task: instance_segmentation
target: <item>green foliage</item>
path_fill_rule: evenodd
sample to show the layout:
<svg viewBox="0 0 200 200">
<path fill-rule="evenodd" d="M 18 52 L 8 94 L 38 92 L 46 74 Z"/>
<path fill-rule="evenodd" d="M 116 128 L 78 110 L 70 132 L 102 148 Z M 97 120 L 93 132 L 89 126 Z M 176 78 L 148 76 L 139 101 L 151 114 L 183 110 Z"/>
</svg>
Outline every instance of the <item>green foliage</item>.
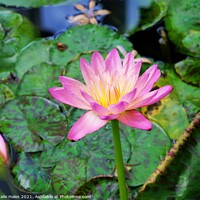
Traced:
<svg viewBox="0 0 200 200">
<path fill-rule="evenodd" d="M 58 68 L 59 67 L 53 66 L 52 66 L 49 64 L 45 63 L 41 63 L 41 64 L 34 67 L 33 67 L 25 73 L 22 80 L 21 79 L 21 83 L 18 88 L 17 93 L 19 95 L 33 95 L 38 96 L 49 97 L 48 87 L 49 88 L 61 85 L 60 84 L 58 78 L 61 73 Z M 33 84 L 34 82 L 34 86 Z"/>
<path fill-rule="evenodd" d="M 45 192 L 49 188 L 51 180 L 47 172 L 39 166 L 37 162 L 28 156 L 24 153 L 22 153 L 21 152 L 20 157 L 17 163 L 14 167 L 12 171 L 14 178 L 15 183 L 23 190 L 34 192 Z"/>
<path fill-rule="evenodd" d="M 200 38 L 200 28 L 199 24 L 200 12 L 199 14 L 200 6 L 200 1 L 192 0 L 172 0 L 168 12 L 168 14 L 165 19 L 166 26 L 169 36 L 169 37 L 177 47 L 180 52 L 193 56 L 199 56 L 200 50 L 199 52 Z"/>
<path fill-rule="evenodd" d="M 71 28 L 67 31 L 60 35 L 57 39 L 53 41 L 53 47 L 50 52 L 51 54 L 51 62 L 52 62 L 60 66 L 66 66 L 66 64 L 80 56 L 81 54 L 86 53 L 90 53 L 94 51 L 98 51 L 102 53 L 106 53 L 110 51 L 110 50 L 118 45 L 122 46 L 128 51 L 132 50 L 132 44 L 124 38 L 126 37 L 121 36 L 109 28 L 108 27 L 91 25 L 86 25 L 82 26 L 76 26 Z M 59 44 L 63 46 L 62 50 L 58 46 Z"/>
<path fill-rule="evenodd" d="M 67 4 L 71 3 L 75 3 L 79 0 L 27 0 L 29 1 L 25 0 L 0 0 L 0 4 L 3 4 L 7 6 L 25 7 L 40 7 L 45 5 L 56 4 L 63 3 Z"/>
<path fill-rule="evenodd" d="M 139 196 L 138 196 L 137 200 L 146 200 L 163 199 L 167 199 L 174 198 L 179 200 L 192 199 L 199 199 L 199 191 L 200 171 L 199 167 L 200 161 L 199 157 L 200 147 L 199 142 L 200 134 L 199 129 L 200 127 L 198 126 L 195 131 L 181 148 L 173 162 L 166 168 L 165 173 L 161 173 L 156 180 L 156 182 L 148 184 L 144 191 L 140 192 Z"/>
<path fill-rule="evenodd" d="M 17 13 L 13 12 L 9 10 L 0 8 L 0 38 L 1 42 L 0 51 L 0 57 L 1 65 L 0 72 L 3 71 L 8 70 L 13 64 L 16 60 L 16 58 L 20 50 L 26 45 L 38 36 L 36 29 L 28 19 Z"/>
<path fill-rule="evenodd" d="M 181 62 L 176 63 L 175 68 L 176 71 L 183 81 L 190 83 L 197 86 L 200 86 L 200 75 L 199 77 L 200 71 L 200 59 L 196 58 L 189 57 L 184 60 L 180 61 Z"/>
<path fill-rule="evenodd" d="M 169 4 L 171 0 L 153 0 L 150 6 L 151 7 L 143 8 L 141 10 L 141 16 L 140 21 L 138 27 L 143 30 L 144 30 L 151 27 L 160 21 L 166 16 L 168 9 Z"/>
<path fill-rule="evenodd" d="M 153 172 L 156 168 L 160 161 L 165 155 L 171 145 L 171 142 L 169 138 L 163 129 L 156 124 L 153 124 L 153 127 L 151 131 L 143 131 L 135 129 L 135 130 L 128 127 L 126 127 L 124 131 L 126 134 L 126 136 L 132 147 L 132 151 L 131 156 L 128 162 L 129 166 L 133 165 L 133 166 L 130 171 L 130 176 L 127 182 L 129 186 L 137 186 L 142 185 Z"/>
<path fill-rule="evenodd" d="M 132 51 L 132 43 L 122 35 L 103 25 L 91 25 L 75 26 L 66 30 L 55 39 L 43 38 L 39 37 L 37 30 L 27 19 L 18 13 L 5 9 L 0 9 L 0 38 L 1 42 L 0 53 L 0 132 L 6 138 L 11 159 L 11 165 L 10 170 L 14 184 L 22 191 L 39 194 L 82 195 L 91 195 L 93 199 L 118 199 L 119 195 L 115 165 L 114 150 L 110 123 L 96 132 L 76 142 L 69 141 L 66 137 L 69 130 L 78 119 L 83 115 L 85 111 L 59 103 L 49 95 L 48 88 L 60 86 L 59 76 L 64 75 L 84 82 L 80 69 L 80 57 L 90 61 L 93 52 L 98 51 L 105 57 L 109 51 L 119 45 L 124 47 L 127 52 Z M 149 132 L 129 128 L 121 124 L 120 129 L 127 185 L 130 189 L 130 193 L 133 193 L 143 185 L 152 174 L 173 144 L 172 140 L 178 140 L 182 133 L 200 110 L 199 69 L 200 45 L 199 26 L 199 13 L 200 5 L 198 1 L 192 0 L 154 0 L 148 9 L 143 9 L 140 23 L 136 30 L 146 30 L 164 19 L 169 38 L 182 53 L 190 56 L 174 64 L 158 64 L 162 70 L 162 78 L 156 83 L 155 88 L 169 84 L 173 86 L 173 92 L 167 97 L 156 104 L 141 109 L 142 113 L 148 117 L 153 123 L 153 129 Z M 179 200 L 200 198 L 198 193 L 199 175 L 199 132 L 198 128 L 186 142 L 173 161 L 163 173 L 158 176 L 155 182 L 147 185 L 144 191 L 140 191 L 137 198 L 142 200 L 167 199 L 173 198 Z M 1 4 L 8 6 L 25 7 L 37 7 L 59 3 L 67 4 L 73 1 L 53 0 L 25 0 L 0 0 Z M 0 194 L 4 194 L 4 190 L 0 190 Z"/>
<path fill-rule="evenodd" d="M 33 67 L 40 64 L 41 63 L 49 61 L 49 50 L 51 46 L 51 41 L 42 39 L 38 40 L 36 40 L 31 42 L 20 51 L 17 61 L 15 65 L 15 68 L 18 78 L 22 78 L 25 72 L 26 72 Z"/>
<path fill-rule="evenodd" d="M 65 136 L 67 132 L 67 125 L 65 117 L 60 111 L 58 106 L 52 102 L 44 98 L 27 96 L 23 96 L 8 102 L 3 108 L 0 114 L 0 120 L 1 122 L 0 127 L 0 131 L 4 133 L 11 141 L 11 142 L 18 151 L 22 150 L 25 152 L 37 152 L 43 150 L 46 145 L 52 145 L 54 146 L 61 142 Z"/>
<path fill-rule="evenodd" d="M 1 106 L 7 101 L 14 98 L 14 95 L 12 91 L 7 85 L 1 84 L 0 85 L 0 106 Z"/>
<path fill-rule="evenodd" d="M 58 163 L 54 169 L 52 173 L 52 183 L 56 194 L 63 195 L 69 195 L 74 193 L 78 187 L 80 185 L 84 183 L 85 182 L 86 174 L 86 161 L 79 158 L 72 158 L 70 159 L 64 160 Z"/>
</svg>

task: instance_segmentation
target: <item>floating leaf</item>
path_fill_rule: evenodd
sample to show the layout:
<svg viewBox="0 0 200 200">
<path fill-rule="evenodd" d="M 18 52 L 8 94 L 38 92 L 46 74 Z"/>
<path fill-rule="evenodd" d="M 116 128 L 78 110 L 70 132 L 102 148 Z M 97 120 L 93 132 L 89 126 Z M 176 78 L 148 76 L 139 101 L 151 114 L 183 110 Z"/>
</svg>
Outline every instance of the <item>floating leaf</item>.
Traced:
<svg viewBox="0 0 200 200">
<path fill-rule="evenodd" d="M 14 96 L 13 92 L 7 85 L 1 84 L 0 85 L 0 106 L 2 106 L 5 102 L 14 98 Z"/>
<path fill-rule="evenodd" d="M 50 183 L 51 181 L 49 176 L 40 166 L 37 162 L 25 154 L 21 152 L 19 160 L 12 170 L 12 171 L 14 178 L 15 183 L 19 186 L 24 190 L 34 192 L 45 192 L 50 187 Z"/>
<path fill-rule="evenodd" d="M 84 183 L 86 178 L 86 161 L 79 158 L 72 158 L 61 161 L 57 164 L 52 173 L 52 183 L 56 194 L 60 195 L 61 199 L 62 197 L 62 195 L 70 195 L 74 194 L 76 190 L 79 186 L 80 185 Z"/>
<path fill-rule="evenodd" d="M 70 141 L 66 141 L 64 145 L 54 146 L 48 147 L 44 149 L 39 158 L 40 162 L 40 165 L 43 167 L 53 167 L 59 162 L 66 159 L 79 157 L 81 153 L 81 147 L 76 144 L 76 143 Z"/>
<path fill-rule="evenodd" d="M 169 4 L 171 0 L 153 0 L 150 6 L 151 7 L 146 8 L 142 8 L 141 11 L 141 15 L 140 22 L 138 26 L 143 30 L 144 30 L 151 27 L 157 23 L 163 18 L 166 16 Z"/>
<path fill-rule="evenodd" d="M 193 84 L 197 86 L 200 86 L 200 75 L 199 77 L 200 71 L 200 59 L 194 58 L 189 57 L 184 60 L 181 61 L 175 64 L 175 69 L 176 71 L 183 81 Z"/>
<path fill-rule="evenodd" d="M 4 36 L 2 39 L 1 43 L 0 52 L 1 64 L 2 62 L 1 68 L 11 67 L 16 60 L 16 55 L 20 50 L 21 49 L 32 40 L 38 36 L 37 32 L 35 28 L 28 19 L 17 13 L 12 12 L 11 10 L 1 9 L 0 10 L 0 18 L 1 30 L 0 30 Z"/>
<path fill-rule="evenodd" d="M 86 25 L 73 27 L 69 29 L 58 37 L 53 43 L 55 47 L 51 49 L 51 61 L 57 65 L 62 66 L 66 66 L 66 64 L 79 56 L 80 54 L 85 53 L 90 53 L 96 50 L 102 52 L 100 53 L 104 52 L 108 53 L 111 49 L 117 47 L 115 46 L 120 45 L 125 48 L 127 52 L 132 50 L 132 45 L 127 39 L 120 35 L 115 32 L 109 28 L 104 26 L 93 25 L 89 24 L 91 25 Z M 62 50 L 58 48 L 58 44 L 65 46 L 64 51 L 62 48 Z"/>
<path fill-rule="evenodd" d="M 44 62 L 48 62 L 49 60 L 49 50 L 51 46 L 51 41 L 50 41 L 42 39 L 41 40 L 33 41 L 23 48 L 19 53 L 19 55 L 17 61 L 15 65 L 15 69 L 17 73 L 18 78 L 22 78 L 25 72 L 26 72 L 32 67 Z"/>
<path fill-rule="evenodd" d="M 184 37 L 182 41 L 183 46 L 192 53 L 190 55 L 194 56 L 195 55 L 199 57 L 200 55 L 200 28 L 198 31 L 192 30 L 189 31 L 187 35 L 187 36 Z M 200 9 L 200 6 L 199 7 Z"/>
<path fill-rule="evenodd" d="M 177 46 L 179 51 L 182 53 L 194 56 L 194 55 L 199 56 L 200 36 L 200 29 L 199 24 L 200 14 L 199 9 L 200 11 L 200 1 L 192 0 L 172 0 L 169 7 L 168 14 L 166 17 L 165 22 L 167 30 L 170 40 Z"/>
<path fill-rule="evenodd" d="M 8 136 L 14 146 L 17 151 L 23 150 L 25 152 L 33 152 L 42 151 L 45 145 L 49 144 L 52 146 L 54 146 L 61 142 L 65 136 L 67 132 L 67 125 L 65 117 L 60 111 L 58 106 L 52 102 L 46 99 L 39 97 L 24 96 L 13 100 L 6 103 L 2 110 L 0 114 L 0 131 Z"/>
<path fill-rule="evenodd" d="M 194 121 L 178 139 L 176 143 L 154 173 L 147 182 L 142 189 L 139 194 L 137 200 L 143 200 L 166 199 L 178 199 L 182 200 L 189 199 L 199 199 L 200 197 L 199 191 L 200 171 L 199 164 L 200 166 L 200 134 L 199 130 L 200 126 L 198 125 L 200 121 L 200 114 L 198 114 Z M 170 156 L 171 160 L 168 159 Z"/>
<path fill-rule="evenodd" d="M 31 68 L 31 69 L 26 72 L 18 88 L 18 92 L 17 90 L 18 95 L 33 95 L 46 97 L 50 96 L 48 90 L 49 88 L 57 86 L 60 86 L 59 78 L 58 78 L 61 73 L 58 67 L 50 65 L 50 64 L 43 63 L 41 64 L 36 66 Z"/>
<path fill-rule="evenodd" d="M 78 188 L 75 195 L 80 196 L 82 195 L 87 196 L 90 198 L 92 197 L 94 199 L 119 199 L 119 194 L 118 183 L 116 178 L 112 176 L 98 176 L 91 179 Z"/>
<path fill-rule="evenodd" d="M 5 5 L 8 6 L 25 7 L 40 7 L 46 5 L 56 4 L 63 3 L 67 4 L 74 3 L 78 2 L 78 0 L 27 0 L 29 1 L 25 0 L 16 0 L 18 1 L 12 0 L 0 0 L 0 3 Z"/>
<path fill-rule="evenodd" d="M 129 170 L 130 176 L 130 177 L 127 181 L 128 185 L 131 186 L 138 186 L 144 183 L 151 174 L 156 168 L 160 161 L 165 155 L 169 148 L 170 148 L 171 144 L 170 140 L 164 130 L 160 127 L 157 124 L 153 123 L 153 127 L 151 131 L 144 131 L 137 129 L 132 129 L 128 127 L 124 128 L 124 131 L 132 147 L 132 154 L 130 159 L 129 160 L 128 164 L 133 166 L 130 171 Z"/>
<path fill-rule="evenodd" d="M 110 123 L 108 123 L 108 124 L 99 130 L 92 134 L 89 134 L 84 138 L 76 142 L 80 147 L 81 149 L 81 154 L 82 155 L 78 156 L 84 159 L 87 159 L 87 180 L 95 176 L 105 174 L 107 175 L 112 174 L 113 171 L 115 166 L 115 161 L 114 146 L 112 136 L 112 132 Z M 131 147 L 127 139 L 124 135 L 121 134 L 121 137 L 124 163 L 128 163 L 127 162 L 131 155 Z M 79 109 L 73 109 L 69 115 L 68 114 L 69 127 L 73 125 L 76 120 L 85 112 Z"/>
</svg>

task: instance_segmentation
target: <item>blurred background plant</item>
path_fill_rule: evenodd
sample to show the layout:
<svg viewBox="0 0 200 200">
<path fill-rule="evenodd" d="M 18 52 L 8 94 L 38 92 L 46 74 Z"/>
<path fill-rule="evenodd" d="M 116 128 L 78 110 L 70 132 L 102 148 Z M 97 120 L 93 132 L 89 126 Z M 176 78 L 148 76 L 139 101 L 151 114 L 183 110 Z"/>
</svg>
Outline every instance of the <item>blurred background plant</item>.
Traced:
<svg viewBox="0 0 200 200">
<path fill-rule="evenodd" d="M 122 1 L 106 0 L 97 1 L 59 0 L 0 0 L 0 43 L 0 131 L 9 147 L 10 164 L 7 168 L 8 172 L 7 184 L 12 182 L 15 191 L 6 187 L 5 179 L 0 182 L 0 194 L 32 194 L 33 200 L 35 194 L 70 195 L 92 195 L 94 199 L 118 199 L 118 186 L 116 181 L 115 164 L 110 123 L 95 134 L 74 143 L 70 142 L 66 138 L 68 131 L 74 122 L 83 114 L 82 110 L 75 109 L 59 103 L 52 99 L 48 93 L 48 88 L 60 85 L 58 78 L 59 74 L 82 80 L 79 65 L 80 56 L 89 60 L 95 49 L 105 56 L 113 48 L 118 48 L 122 57 L 128 52 L 133 51 L 136 58 L 144 61 L 142 72 L 153 63 L 157 63 L 162 71 L 162 78 L 156 83 L 155 88 L 168 84 L 172 85 L 174 89 L 172 94 L 158 103 L 140 110 L 153 122 L 153 129 L 149 132 L 131 129 L 121 125 L 122 144 L 128 187 L 133 198 L 144 200 L 167 199 L 188 199 L 195 200 L 200 198 L 199 189 L 200 175 L 199 170 L 200 158 L 199 131 L 200 89 L 200 28 L 199 24 L 200 14 L 200 2 L 196 0 L 126 0 Z"/>
</svg>

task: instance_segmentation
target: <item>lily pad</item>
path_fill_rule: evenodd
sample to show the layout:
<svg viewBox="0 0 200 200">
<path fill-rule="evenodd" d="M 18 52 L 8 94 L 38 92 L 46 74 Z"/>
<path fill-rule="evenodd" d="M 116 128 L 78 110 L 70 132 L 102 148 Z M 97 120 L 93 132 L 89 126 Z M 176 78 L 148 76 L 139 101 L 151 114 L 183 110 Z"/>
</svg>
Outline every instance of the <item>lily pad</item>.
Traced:
<svg viewBox="0 0 200 200">
<path fill-rule="evenodd" d="M 169 4 L 171 0 L 153 0 L 150 6 L 151 7 L 146 8 L 142 8 L 141 11 L 141 15 L 140 22 L 138 26 L 142 30 L 146 30 L 146 29 L 151 27 L 157 23 L 165 17 L 167 13 Z"/>
<path fill-rule="evenodd" d="M 58 37 L 53 43 L 54 47 L 50 50 L 51 56 L 51 61 L 57 65 L 65 67 L 68 62 L 72 61 L 78 57 L 83 53 L 90 53 L 94 51 L 104 52 L 108 53 L 111 49 L 117 47 L 115 46 L 119 45 L 123 46 L 126 50 L 128 52 L 132 50 L 132 44 L 124 37 L 118 34 L 109 28 L 104 26 L 94 25 L 89 24 L 91 25 L 76 26 L 69 29 Z M 63 47 L 62 49 L 57 45 L 62 45 Z"/>
<path fill-rule="evenodd" d="M 5 102 L 14 98 L 14 96 L 13 92 L 7 85 L 1 84 L 0 85 L 0 106 L 2 106 Z"/>
<path fill-rule="evenodd" d="M 115 166 L 115 161 L 114 146 L 112 136 L 112 132 L 111 125 L 109 122 L 108 124 L 99 130 L 94 133 L 90 134 L 89 134 L 84 138 L 75 143 L 81 148 L 81 153 L 79 157 L 84 158 L 82 159 L 87 159 L 87 180 L 88 180 L 93 177 L 96 176 L 104 174 L 105 175 L 109 175 L 113 173 Z M 121 133 L 121 142 L 122 146 L 124 163 L 128 163 L 126 162 L 130 159 L 131 153 L 131 145 L 130 145 L 128 140 L 127 140 L 126 136 L 124 136 L 122 130 Z M 73 125 L 78 118 L 85 112 L 79 109 L 73 109 L 69 115 L 68 114 L 69 127 Z"/>
<path fill-rule="evenodd" d="M 129 179 L 127 181 L 128 185 L 131 186 L 137 186 L 142 185 L 153 172 L 156 168 L 160 161 L 166 154 L 166 153 L 171 146 L 171 142 L 169 138 L 165 132 L 161 127 L 154 123 L 153 122 L 153 127 L 151 131 L 143 131 L 136 129 L 132 129 L 128 127 L 127 126 L 124 130 L 130 143 L 132 147 L 132 154 L 130 159 L 128 163 L 130 165 L 132 165 L 130 172 L 129 170 L 130 175 Z"/>
<path fill-rule="evenodd" d="M 80 185 L 84 183 L 86 179 L 86 161 L 79 158 L 70 158 L 72 159 L 67 159 L 62 161 L 57 164 L 52 173 L 52 183 L 56 194 L 60 196 L 60 198 L 64 198 L 64 195 L 70 195 L 74 194 L 76 190 L 79 186 Z"/>
<path fill-rule="evenodd" d="M 17 53 L 27 44 L 32 40 L 38 36 L 38 34 L 35 27 L 34 27 L 30 21 L 23 16 L 10 10 L 2 9 L 0 9 L 0 24 L 1 29 L 0 29 L 2 37 L 1 37 L 0 58 L 3 59 L 3 68 L 7 63 L 10 64 L 16 61 L 16 53 Z"/>
<path fill-rule="evenodd" d="M 91 179 L 78 188 L 75 195 L 80 195 L 78 196 L 84 195 L 89 197 L 90 199 L 91 197 L 94 199 L 119 199 L 119 194 L 118 183 L 116 178 L 112 176 L 98 176 Z"/>
<path fill-rule="evenodd" d="M 67 124 L 65 116 L 60 112 L 59 106 L 44 98 L 27 96 L 23 96 L 16 99 L 10 101 L 6 103 L 2 110 L 0 114 L 0 131 L 6 135 L 14 146 L 17 151 L 31 152 L 35 152 L 42 151 L 45 147 L 45 145 L 55 146 L 61 142 L 65 136 L 67 132 Z"/>
<path fill-rule="evenodd" d="M 137 200 L 143 200 L 166 199 L 177 199 L 181 200 L 190 199 L 199 199 L 200 197 L 199 191 L 200 171 L 199 164 L 200 166 L 200 145 L 199 140 L 200 142 L 199 125 L 195 131 L 191 134 L 189 139 L 181 147 L 178 153 L 172 162 L 171 165 L 166 168 L 164 172 L 159 174 L 155 182 L 147 184 L 144 190 L 139 193 Z"/>
<path fill-rule="evenodd" d="M 28 0 L 30 1 L 22 0 L 17 0 L 19 1 L 11 0 L 0 0 L 0 3 L 5 5 L 8 6 L 25 7 L 40 7 L 46 5 L 56 4 L 63 3 L 67 4 L 71 3 L 75 3 L 79 0 Z"/>
<path fill-rule="evenodd" d="M 45 97 L 49 97 L 50 95 L 48 91 L 48 87 L 49 88 L 57 86 L 60 86 L 60 83 L 58 78 L 61 73 L 58 67 L 54 66 L 51 65 L 46 63 L 42 63 L 42 64 L 36 66 L 31 68 L 31 69 L 26 72 L 18 88 L 18 92 L 17 90 L 18 95 L 32 95 Z"/>
<path fill-rule="evenodd" d="M 36 40 L 31 42 L 22 49 L 19 53 L 19 55 L 17 61 L 15 65 L 15 69 L 17 74 L 17 76 L 20 80 L 22 78 L 25 72 L 26 72 L 32 67 L 44 62 L 48 62 L 49 60 L 49 50 L 51 46 L 51 41 L 49 40 L 42 39 L 40 40 Z"/>
<path fill-rule="evenodd" d="M 199 24 L 200 14 L 199 9 L 200 11 L 200 1 L 192 0 L 173 0 L 170 4 L 169 11 L 168 9 L 168 14 L 165 19 L 165 22 L 169 38 L 177 47 L 180 52 L 186 54 L 193 56 L 199 56 L 199 52 L 200 38 L 199 33 L 200 35 L 200 28 Z"/>
<path fill-rule="evenodd" d="M 81 147 L 79 146 L 75 143 L 70 141 L 66 141 L 60 145 L 48 147 L 44 149 L 39 157 L 40 163 L 41 166 L 46 168 L 49 167 L 55 167 L 55 165 L 61 161 L 71 158 L 76 158 L 80 156 L 81 152 Z"/>
<path fill-rule="evenodd" d="M 50 186 L 51 181 L 49 176 L 47 172 L 43 169 L 40 167 L 39 163 L 38 163 L 30 157 L 25 154 L 26 153 L 22 153 L 21 152 L 20 157 L 17 163 L 12 170 L 12 173 L 14 177 L 14 181 L 22 190 L 34 192 L 45 192 Z"/>
<path fill-rule="evenodd" d="M 188 83 L 190 83 L 197 86 L 200 86 L 200 75 L 199 77 L 200 71 L 200 59 L 196 58 L 192 58 L 190 57 L 175 64 L 175 69 L 177 73 L 181 78 L 184 81 Z"/>
</svg>

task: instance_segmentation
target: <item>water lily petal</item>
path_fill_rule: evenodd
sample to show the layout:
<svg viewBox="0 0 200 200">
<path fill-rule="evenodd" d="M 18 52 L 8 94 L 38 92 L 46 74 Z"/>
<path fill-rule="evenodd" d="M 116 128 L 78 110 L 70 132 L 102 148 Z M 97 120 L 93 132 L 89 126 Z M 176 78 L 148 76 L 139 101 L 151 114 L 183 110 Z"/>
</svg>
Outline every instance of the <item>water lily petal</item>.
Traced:
<svg viewBox="0 0 200 200">
<path fill-rule="evenodd" d="M 124 124 L 129 126 L 133 128 L 136 128 L 144 130 L 150 130 L 152 129 L 152 125 L 150 121 L 143 116 L 139 111 L 135 110 L 130 110 L 125 112 L 120 115 L 119 116 L 117 119 Z"/>
<path fill-rule="evenodd" d="M 100 15 L 107 15 L 111 13 L 111 11 L 104 9 L 100 10 L 98 10 L 93 12 L 95 16 Z"/>
<path fill-rule="evenodd" d="M 93 111 L 89 111 L 83 115 L 72 127 L 68 134 L 68 139 L 76 141 L 82 138 L 86 135 L 92 133 L 96 131 L 105 125 L 108 122 L 105 120 L 101 120 Z"/>
<path fill-rule="evenodd" d="M 117 49 L 113 49 L 113 51 L 112 49 L 106 58 L 105 63 L 106 67 L 106 71 L 109 71 L 111 75 L 115 73 L 116 72 L 120 73 L 121 69 L 122 69 L 122 65 L 120 57 L 118 52 Z"/>
<path fill-rule="evenodd" d="M 83 97 L 88 103 L 95 102 L 95 100 L 89 95 L 85 92 L 81 90 L 81 92 L 80 90 L 81 94 Z"/>
<path fill-rule="evenodd" d="M 125 101 L 129 103 L 130 103 L 134 100 L 137 89 L 138 88 L 135 88 L 130 92 L 121 97 L 119 101 Z"/>
<path fill-rule="evenodd" d="M 125 70 L 124 74 L 127 75 L 129 74 L 129 71 L 133 69 L 135 64 L 134 61 L 134 56 L 132 52 L 131 52 L 129 53 L 128 53 L 125 57 L 123 61 L 123 69 Z"/>
<path fill-rule="evenodd" d="M 52 96 L 57 100 L 60 102 L 67 104 L 74 107 L 83 109 L 87 110 L 91 109 L 89 104 L 83 99 L 85 98 L 82 98 L 71 90 L 66 90 L 65 88 L 59 87 L 55 87 L 57 88 L 49 88 L 49 91 Z"/>
<path fill-rule="evenodd" d="M 141 97 L 137 98 L 133 103 L 134 104 L 130 106 L 129 109 L 132 109 L 139 108 L 139 107 L 151 105 L 159 101 L 170 93 L 172 90 L 173 89 L 172 86 L 168 85 L 166 86 L 164 86 L 158 89 L 151 92 L 147 93 Z"/>
<path fill-rule="evenodd" d="M 0 134 L 0 153 L 3 157 L 6 163 L 8 162 L 8 157 L 6 144 L 2 136 Z"/>
<path fill-rule="evenodd" d="M 122 101 L 120 102 L 116 103 L 118 104 L 113 104 L 108 107 L 108 110 L 113 114 L 118 114 L 125 111 L 127 107 L 129 104 L 128 102 Z"/>
<path fill-rule="evenodd" d="M 119 115 L 117 114 L 109 114 L 111 115 L 107 115 L 105 116 L 103 115 L 99 116 L 100 119 L 109 121 L 112 120 L 116 119 Z"/>
<path fill-rule="evenodd" d="M 158 92 L 156 89 L 155 91 L 154 91 L 147 93 L 141 97 L 135 99 L 132 103 L 133 104 L 130 104 L 127 110 L 135 109 L 146 105 Z"/>
<path fill-rule="evenodd" d="M 81 58 L 80 61 L 80 66 L 82 74 L 87 86 L 89 86 L 94 78 L 95 78 L 95 74 L 92 68 L 88 62 L 83 58 Z"/>
<path fill-rule="evenodd" d="M 155 82 L 159 79 L 160 75 L 161 75 L 160 70 L 159 70 L 157 65 L 153 65 L 148 69 L 146 70 L 138 80 L 135 87 L 137 87 L 138 88 L 137 93 L 137 95 L 138 97 L 143 95 L 151 90 Z"/>
<path fill-rule="evenodd" d="M 91 102 L 90 104 L 93 111 L 94 111 L 99 115 L 109 115 L 110 114 L 109 110 L 99 104 L 95 102 Z"/>
<path fill-rule="evenodd" d="M 151 105 L 159 101 L 170 93 L 172 92 L 173 88 L 171 85 L 167 85 L 165 86 L 164 86 L 160 88 L 157 90 L 157 94 L 150 100 L 144 105 L 142 106 L 146 106 Z"/>
<path fill-rule="evenodd" d="M 86 86 L 82 83 L 79 81 L 72 78 L 71 78 L 64 76 L 60 76 L 59 79 L 63 86 L 66 90 L 70 90 L 78 96 L 81 97 L 80 92 L 80 90 L 87 90 Z"/>
<path fill-rule="evenodd" d="M 91 61 L 91 65 L 96 74 L 97 75 L 102 76 L 104 71 L 105 71 L 105 62 L 103 58 L 99 52 L 95 51 L 92 55 Z"/>
</svg>

